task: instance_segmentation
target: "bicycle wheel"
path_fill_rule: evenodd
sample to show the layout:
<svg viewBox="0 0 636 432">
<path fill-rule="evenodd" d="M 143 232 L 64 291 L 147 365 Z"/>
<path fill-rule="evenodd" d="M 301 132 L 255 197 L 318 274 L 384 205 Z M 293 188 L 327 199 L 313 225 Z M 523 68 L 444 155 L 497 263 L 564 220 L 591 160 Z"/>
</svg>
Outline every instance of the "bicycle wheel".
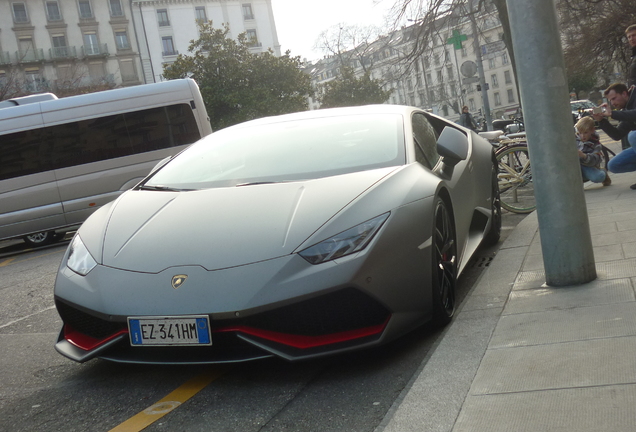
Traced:
<svg viewBox="0 0 636 432">
<path fill-rule="evenodd" d="M 508 211 L 516 213 L 529 213 L 536 209 L 536 202 L 528 149 L 527 145 L 515 145 L 499 149 L 496 153 L 496 158 L 498 162 L 498 179 L 500 192 L 501 206 Z"/>
</svg>

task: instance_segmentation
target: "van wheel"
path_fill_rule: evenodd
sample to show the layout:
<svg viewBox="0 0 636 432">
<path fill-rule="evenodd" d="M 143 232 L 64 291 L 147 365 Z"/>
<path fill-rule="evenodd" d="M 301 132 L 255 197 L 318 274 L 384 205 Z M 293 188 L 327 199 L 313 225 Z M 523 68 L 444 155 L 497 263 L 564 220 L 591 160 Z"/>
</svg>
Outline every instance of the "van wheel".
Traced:
<svg viewBox="0 0 636 432">
<path fill-rule="evenodd" d="M 35 247 L 47 245 L 52 243 L 56 240 L 56 236 L 54 231 L 50 231 L 46 232 L 41 232 L 29 235 L 23 237 L 24 242 L 31 247 Z"/>
</svg>

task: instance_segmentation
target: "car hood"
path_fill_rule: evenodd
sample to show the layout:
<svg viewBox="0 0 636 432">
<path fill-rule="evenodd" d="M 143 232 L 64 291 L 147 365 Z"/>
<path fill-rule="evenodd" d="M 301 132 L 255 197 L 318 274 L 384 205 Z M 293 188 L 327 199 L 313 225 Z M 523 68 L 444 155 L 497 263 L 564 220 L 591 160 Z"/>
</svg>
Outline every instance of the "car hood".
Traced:
<svg viewBox="0 0 636 432">
<path fill-rule="evenodd" d="M 111 208 L 103 238 L 103 247 L 101 251 L 101 263 L 106 266 L 133 271 L 156 273 L 173 266 L 199 265 L 208 270 L 214 270 L 239 266 L 283 256 L 291 253 L 307 238 L 363 192 L 397 168 L 392 167 L 300 182 L 256 185 L 182 192 L 132 190 L 122 195 Z"/>
</svg>

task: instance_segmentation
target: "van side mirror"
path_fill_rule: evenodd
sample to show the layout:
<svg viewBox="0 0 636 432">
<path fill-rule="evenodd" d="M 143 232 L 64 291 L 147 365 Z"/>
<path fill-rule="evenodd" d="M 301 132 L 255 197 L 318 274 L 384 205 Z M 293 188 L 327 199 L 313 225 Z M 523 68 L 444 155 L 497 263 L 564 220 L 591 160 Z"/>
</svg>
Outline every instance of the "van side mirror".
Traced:
<svg viewBox="0 0 636 432">
<path fill-rule="evenodd" d="M 437 141 L 437 149 L 438 153 L 442 158 L 444 163 L 448 166 L 453 167 L 461 161 L 466 159 L 468 154 L 468 140 L 466 135 L 457 129 L 448 126 L 444 128 Z"/>
</svg>

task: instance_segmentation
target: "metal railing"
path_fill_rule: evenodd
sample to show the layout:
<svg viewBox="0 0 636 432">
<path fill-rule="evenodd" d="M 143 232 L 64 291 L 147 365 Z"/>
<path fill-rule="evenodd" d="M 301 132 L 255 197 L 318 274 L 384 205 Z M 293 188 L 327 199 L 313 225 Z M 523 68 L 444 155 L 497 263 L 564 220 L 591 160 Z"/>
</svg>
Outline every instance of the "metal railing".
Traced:
<svg viewBox="0 0 636 432">
<path fill-rule="evenodd" d="M 86 45 L 82 46 L 82 56 L 84 57 L 101 56 L 105 56 L 109 55 L 107 44 L 97 44 L 95 45 Z"/>
<path fill-rule="evenodd" d="M 54 47 L 49 50 L 49 54 L 51 59 L 77 58 L 76 47 L 74 46 L 65 46 L 63 47 Z"/>
<path fill-rule="evenodd" d="M 25 63 L 40 62 L 45 60 L 43 49 L 30 49 L 26 51 L 20 51 L 22 50 L 16 52 L 16 57 L 19 63 Z"/>
</svg>

